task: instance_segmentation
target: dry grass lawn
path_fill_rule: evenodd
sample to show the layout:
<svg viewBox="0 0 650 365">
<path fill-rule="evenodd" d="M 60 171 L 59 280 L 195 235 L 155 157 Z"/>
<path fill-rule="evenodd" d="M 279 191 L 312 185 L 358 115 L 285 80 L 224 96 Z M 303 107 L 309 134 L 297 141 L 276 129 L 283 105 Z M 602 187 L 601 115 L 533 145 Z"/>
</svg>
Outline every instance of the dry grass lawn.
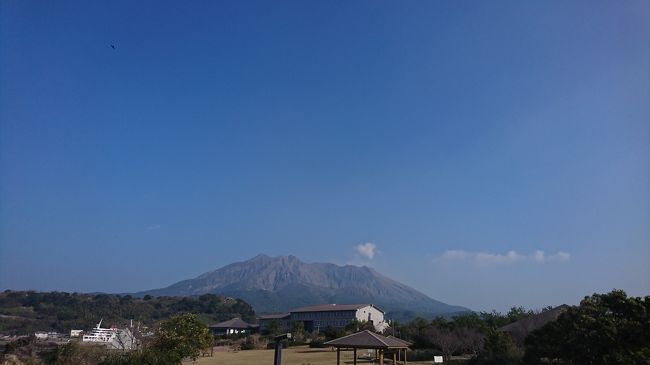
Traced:
<svg viewBox="0 0 650 365">
<path fill-rule="evenodd" d="M 214 356 L 199 358 L 195 363 L 199 365 L 273 365 L 274 355 L 274 350 L 245 350 L 247 351 L 229 352 L 215 352 Z M 293 347 L 283 350 L 282 361 L 283 365 L 336 365 L 336 352 L 329 349 L 313 349 L 306 347 Z M 346 351 L 341 353 L 341 363 L 346 365 L 353 364 L 353 355 L 352 351 Z M 361 365 L 373 363 L 372 361 L 358 359 L 357 364 Z M 429 364 L 432 362 L 413 362 L 409 361 L 409 364 Z M 385 359 L 385 365 L 392 365 L 392 359 Z M 364 353 L 359 350 L 359 354 Z M 376 360 L 374 364 L 379 364 Z"/>
</svg>

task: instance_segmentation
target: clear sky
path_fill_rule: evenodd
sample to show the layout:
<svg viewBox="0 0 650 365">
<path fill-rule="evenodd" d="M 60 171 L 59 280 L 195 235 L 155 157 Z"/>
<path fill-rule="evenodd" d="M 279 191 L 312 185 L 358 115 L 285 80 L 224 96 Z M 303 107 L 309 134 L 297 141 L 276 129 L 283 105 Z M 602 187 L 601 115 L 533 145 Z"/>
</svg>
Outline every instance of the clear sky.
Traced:
<svg viewBox="0 0 650 365">
<path fill-rule="evenodd" d="M 37 1 L 5 0 L 0 2 L 0 289 L 127 292 L 161 287 L 258 254 L 295 255 L 305 261 L 366 264 L 439 300 L 481 310 L 573 304 L 585 295 L 620 288 L 633 295 L 650 295 L 650 3 L 646 1 L 108 1 Z"/>
</svg>

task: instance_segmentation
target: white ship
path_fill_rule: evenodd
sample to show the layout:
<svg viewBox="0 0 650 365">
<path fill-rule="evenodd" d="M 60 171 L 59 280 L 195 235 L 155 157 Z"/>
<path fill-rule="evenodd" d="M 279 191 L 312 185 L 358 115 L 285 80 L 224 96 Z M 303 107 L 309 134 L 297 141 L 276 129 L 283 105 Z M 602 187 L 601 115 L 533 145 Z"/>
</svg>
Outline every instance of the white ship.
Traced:
<svg viewBox="0 0 650 365">
<path fill-rule="evenodd" d="M 102 344 L 111 349 L 130 350 L 137 347 L 137 340 L 129 328 L 119 329 L 115 327 L 109 328 L 102 328 L 101 326 L 103 318 L 91 332 L 82 336 L 82 342 Z"/>
<path fill-rule="evenodd" d="M 116 339 L 119 330 L 116 328 L 101 328 L 101 324 L 103 320 L 102 318 L 97 325 L 90 333 L 83 335 L 82 340 L 83 342 L 87 342 L 110 343 Z"/>
</svg>

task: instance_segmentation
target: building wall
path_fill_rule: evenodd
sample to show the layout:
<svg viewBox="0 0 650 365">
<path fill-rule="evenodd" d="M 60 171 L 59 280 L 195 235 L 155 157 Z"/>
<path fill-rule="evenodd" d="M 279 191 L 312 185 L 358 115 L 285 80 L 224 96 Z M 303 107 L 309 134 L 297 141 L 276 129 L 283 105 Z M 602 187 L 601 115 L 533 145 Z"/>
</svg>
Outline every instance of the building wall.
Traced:
<svg viewBox="0 0 650 365">
<path fill-rule="evenodd" d="M 322 330 L 328 327 L 343 328 L 355 320 L 362 321 L 371 321 L 377 331 L 382 331 L 389 326 L 385 321 L 383 312 L 372 306 L 366 306 L 359 309 L 354 310 L 324 311 L 302 312 L 292 312 L 289 316 L 279 320 L 284 332 L 290 331 L 292 327 L 292 322 L 297 321 L 303 322 L 305 330 L 309 332 Z M 260 318 L 260 331 L 265 332 L 272 319 L 264 319 Z"/>
<path fill-rule="evenodd" d="M 285 333 L 291 329 L 291 323 L 290 316 L 286 316 L 288 317 L 277 319 L 266 319 L 260 318 L 259 321 L 259 329 L 261 333 L 263 333 L 267 330 L 268 326 L 271 321 L 275 320 L 279 321 L 282 329 Z"/>
<path fill-rule="evenodd" d="M 329 327 L 344 327 L 353 321 L 356 317 L 356 310 L 350 310 L 348 311 L 333 311 L 309 312 L 291 313 L 291 321 L 301 321 L 305 323 L 305 328 L 308 330 L 320 330 Z"/>
<path fill-rule="evenodd" d="M 388 327 L 388 323 L 384 320 L 384 313 L 372 306 L 367 306 L 362 308 L 361 308 L 356 311 L 356 319 L 359 321 L 365 321 L 372 322 L 374 326 L 377 331 L 381 332 Z"/>
</svg>

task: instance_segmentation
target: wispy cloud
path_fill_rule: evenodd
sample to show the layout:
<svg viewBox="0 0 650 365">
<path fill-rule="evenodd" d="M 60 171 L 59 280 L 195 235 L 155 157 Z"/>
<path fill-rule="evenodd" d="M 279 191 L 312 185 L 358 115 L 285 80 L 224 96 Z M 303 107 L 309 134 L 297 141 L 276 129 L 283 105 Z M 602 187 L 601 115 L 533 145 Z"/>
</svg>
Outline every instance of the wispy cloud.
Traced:
<svg viewBox="0 0 650 365">
<path fill-rule="evenodd" d="M 560 251 L 554 254 L 547 255 L 544 251 L 538 250 L 533 255 L 533 260 L 539 263 L 552 262 L 565 262 L 570 260 L 570 253 Z"/>
<path fill-rule="evenodd" d="M 480 266 L 500 265 L 517 263 L 518 262 L 532 261 L 540 264 L 550 262 L 565 262 L 570 260 L 570 254 L 566 252 L 560 251 L 554 254 L 546 254 L 544 251 L 538 250 L 531 254 L 522 254 L 512 250 L 505 253 L 493 253 L 478 251 L 452 250 L 446 250 L 440 255 L 435 257 L 434 261 L 445 261 L 468 262 L 474 263 Z"/>
<path fill-rule="evenodd" d="M 151 225 L 146 227 L 147 230 L 157 230 L 161 228 L 162 226 L 159 224 L 154 224 L 156 225 Z"/>
<path fill-rule="evenodd" d="M 357 245 L 355 248 L 356 252 L 361 256 L 368 259 L 372 260 L 377 252 L 376 248 L 378 247 L 375 244 L 371 242 L 367 242 L 367 243 Z"/>
<path fill-rule="evenodd" d="M 481 252 L 475 253 L 475 258 L 476 262 L 483 265 L 506 264 L 514 263 L 520 261 L 524 260 L 526 258 L 524 255 L 520 254 L 513 250 L 511 250 L 504 254 L 496 254 Z"/>
</svg>

